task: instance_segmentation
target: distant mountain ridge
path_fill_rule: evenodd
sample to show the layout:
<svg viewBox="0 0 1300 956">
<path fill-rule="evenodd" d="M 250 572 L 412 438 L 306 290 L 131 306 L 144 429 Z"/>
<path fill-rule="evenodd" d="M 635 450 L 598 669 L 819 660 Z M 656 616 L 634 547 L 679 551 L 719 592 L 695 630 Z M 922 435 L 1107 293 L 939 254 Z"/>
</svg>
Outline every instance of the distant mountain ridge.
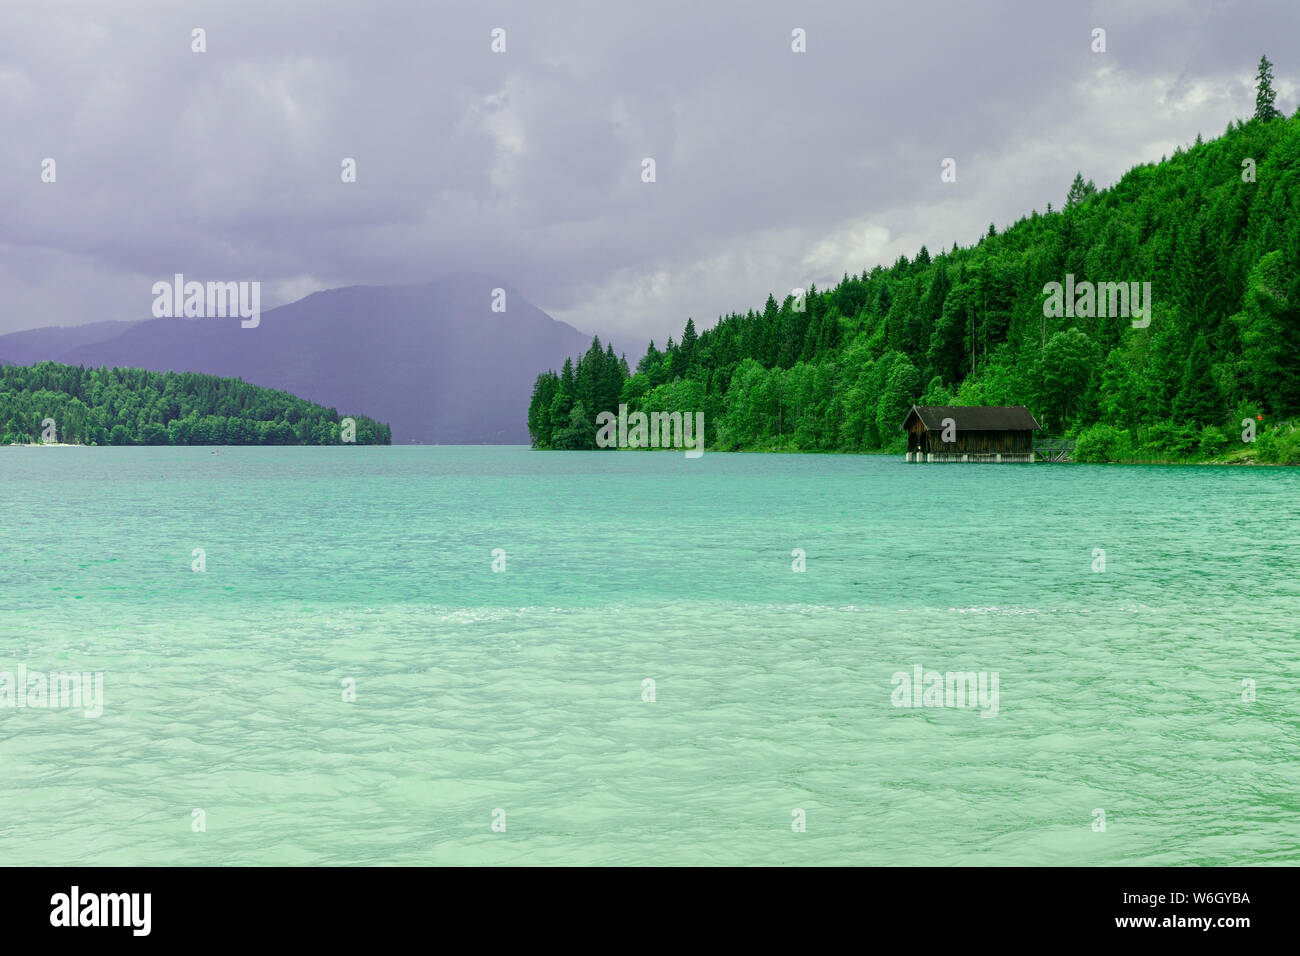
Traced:
<svg viewBox="0 0 1300 956">
<path fill-rule="evenodd" d="M 19 365 L 31 365 L 37 362 L 54 360 L 54 354 L 62 354 L 73 349 L 101 342 L 116 337 L 138 323 L 137 321 L 101 321 L 74 326 L 51 326 L 24 330 L 0 336 L 0 363 Z"/>
<path fill-rule="evenodd" d="M 346 408 L 391 424 L 394 443 L 492 444 L 523 443 L 529 440 L 524 416 L 536 368 L 558 364 L 586 349 L 590 337 L 544 313 L 500 279 L 463 272 L 424 284 L 405 286 L 352 286 L 322 291 L 263 313 L 258 328 L 241 328 L 238 319 L 174 318 L 27 330 L 0 337 L 0 361 L 26 365 L 45 360 L 75 365 L 138 368 L 156 371 L 188 371 L 242 379 L 250 384 L 282 390 L 325 407 Z M 504 289 L 505 312 L 492 312 L 494 289 Z"/>
</svg>

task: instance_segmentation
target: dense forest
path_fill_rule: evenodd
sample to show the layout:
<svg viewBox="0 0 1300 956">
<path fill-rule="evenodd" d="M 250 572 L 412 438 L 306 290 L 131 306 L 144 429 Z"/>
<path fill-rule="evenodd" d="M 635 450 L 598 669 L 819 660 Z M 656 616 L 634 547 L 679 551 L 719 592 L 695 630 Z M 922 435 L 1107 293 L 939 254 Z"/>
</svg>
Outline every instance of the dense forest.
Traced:
<svg viewBox="0 0 1300 956">
<path fill-rule="evenodd" d="M 29 443 L 51 440 L 72 444 L 123 445 L 336 445 L 347 439 L 338 413 L 281 391 L 258 387 L 233 379 L 195 373 L 153 372 L 135 369 L 89 369 L 44 361 L 33 366 L 0 366 L 0 444 Z M 356 444 L 391 444 L 390 427 L 361 416 L 353 416 Z"/>
<path fill-rule="evenodd" d="M 1000 233 L 993 224 L 973 246 L 932 254 L 927 250 L 843 279 L 833 288 L 768 299 L 761 310 L 729 314 L 700 334 L 689 318 L 680 339 L 659 350 L 652 342 L 634 369 L 597 339 L 583 357 L 538 377 L 527 417 L 534 448 L 595 448 L 596 414 L 625 402 L 633 411 L 704 411 L 708 447 L 722 450 L 899 451 L 905 442 L 901 424 L 910 405 L 1027 405 L 1050 435 L 1077 439 L 1076 461 L 1248 459 L 1300 463 L 1300 433 L 1288 418 L 1300 412 L 1300 114 L 1288 119 L 1277 111 L 1268 60 L 1260 61 L 1257 109 L 1251 120 L 1230 123 L 1222 138 L 1177 149 L 1173 156 L 1137 167 L 1103 191 L 1078 174 L 1060 210 L 1035 211 Z M 1149 325 L 1088 302 L 1064 311 L 1050 306 L 1047 284 L 1068 282 L 1080 283 L 1150 283 Z"/>
</svg>

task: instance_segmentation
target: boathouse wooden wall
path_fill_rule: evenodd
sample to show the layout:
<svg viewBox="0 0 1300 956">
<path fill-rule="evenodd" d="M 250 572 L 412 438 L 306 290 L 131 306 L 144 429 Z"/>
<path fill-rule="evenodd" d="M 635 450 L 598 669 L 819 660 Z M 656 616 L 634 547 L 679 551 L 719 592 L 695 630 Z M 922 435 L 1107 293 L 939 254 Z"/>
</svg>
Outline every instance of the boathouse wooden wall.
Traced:
<svg viewBox="0 0 1300 956">
<path fill-rule="evenodd" d="M 957 431 L 954 442 L 942 442 L 940 433 L 930 432 L 918 418 L 909 426 L 908 452 L 915 453 L 988 454 L 1018 454 L 1031 452 L 1033 448 L 1033 432 L 1029 430 Z"/>
</svg>

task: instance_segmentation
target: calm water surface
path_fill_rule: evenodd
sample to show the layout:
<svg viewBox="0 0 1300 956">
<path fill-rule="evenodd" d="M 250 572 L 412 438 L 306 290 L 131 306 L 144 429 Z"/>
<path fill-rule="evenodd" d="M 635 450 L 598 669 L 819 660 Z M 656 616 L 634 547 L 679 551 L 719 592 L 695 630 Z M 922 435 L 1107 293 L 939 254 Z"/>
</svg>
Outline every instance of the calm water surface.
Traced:
<svg viewBox="0 0 1300 956">
<path fill-rule="evenodd" d="M 105 702 L 98 719 L 67 709 L 0 707 L 0 865 L 496 863 L 1227 864 L 1300 862 L 1300 581 L 1300 471 L 1270 468 L 912 465 L 884 457 L 542 452 L 496 447 L 382 448 L 0 448 L 0 671 L 103 671 Z M 999 709 L 893 707 L 893 674 L 914 669 L 999 673 Z M 793 549 L 806 552 L 806 572 L 792 572 Z M 493 573 L 493 549 L 504 549 L 505 571 Z M 206 832 L 193 831 L 193 810 L 204 811 Z"/>
</svg>

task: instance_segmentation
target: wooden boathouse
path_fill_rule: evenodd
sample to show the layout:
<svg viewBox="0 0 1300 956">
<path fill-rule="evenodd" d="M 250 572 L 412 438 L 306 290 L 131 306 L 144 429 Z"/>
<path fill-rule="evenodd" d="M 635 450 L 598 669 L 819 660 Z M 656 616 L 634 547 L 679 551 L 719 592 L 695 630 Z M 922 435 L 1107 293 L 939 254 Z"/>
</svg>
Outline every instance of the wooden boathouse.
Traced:
<svg viewBox="0 0 1300 956">
<path fill-rule="evenodd" d="M 1030 463 L 1035 460 L 1033 434 L 1041 427 L 1025 406 L 923 406 L 913 405 L 902 426 L 908 433 L 907 462 L 963 462 Z"/>
</svg>

